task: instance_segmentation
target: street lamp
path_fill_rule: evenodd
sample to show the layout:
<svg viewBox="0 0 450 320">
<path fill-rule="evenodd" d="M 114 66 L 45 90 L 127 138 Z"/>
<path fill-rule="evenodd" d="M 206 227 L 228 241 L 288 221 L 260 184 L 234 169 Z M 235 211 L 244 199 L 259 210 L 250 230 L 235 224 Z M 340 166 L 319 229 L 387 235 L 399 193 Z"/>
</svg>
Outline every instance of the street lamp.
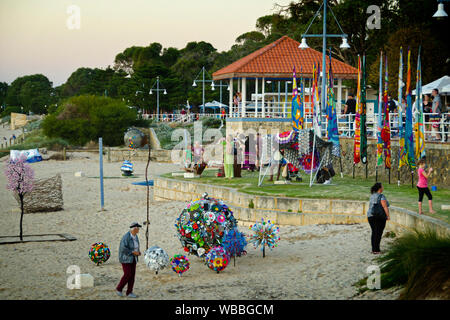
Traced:
<svg viewBox="0 0 450 320">
<path fill-rule="evenodd" d="M 431 17 L 436 18 L 439 20 L 441 20 L 447 17 L 449 17 L 448 16 L 444 9 L 444 3 L 442 2 L 450 2 L 450 0 L 438 0 L 438 9 L 434 15 Z"/>
<path fill-rule="evenodd" d="M 220 80 L 220 84 L 215 84 L 213 81 L 211 85 L 211 90 L 214 91 L 215 91 L 215 87 L 220 87 L 220 104 L 222 104 L 222 87 L 227 87 L 228 92 L 230 90 L 230 86 L 226 84 L 222 84 L 222 80 Z"/>
<path fill-rule="evenodd" d="M 195 87 L 197 86 L 196 82 L 200 82 L 203 84 L 202 89 L 202 91 L 203 113 L 205 113 L 205 83 L 209 82 L 213 83 L 213 80 L 209 80 L 205 79 L 205 72 L 211 77 L 206 71 L 204 65 L 194 80 L 192 86 Z M 198 78 L 200 75 L 201 72 L 202 74 L 202 80 L 198 80 Z"/>
<path fill-rule="evenodd" d="M 149 92 L 150 95 L 154 93 L 152 93 L 153 90 L 157 92 L 157 114 L 156 121 L 158 121 L 159 117 L 159 92 L 162 91 L 165 96 L 167 93 L 166 88 L 160 89 L 160 85 L 159 76 L 157 76 L 157 80 L 156 81 L 151 88 Z M 156 89 L 153 89 L 155 85 L 156 83 Z"/>
</svg>

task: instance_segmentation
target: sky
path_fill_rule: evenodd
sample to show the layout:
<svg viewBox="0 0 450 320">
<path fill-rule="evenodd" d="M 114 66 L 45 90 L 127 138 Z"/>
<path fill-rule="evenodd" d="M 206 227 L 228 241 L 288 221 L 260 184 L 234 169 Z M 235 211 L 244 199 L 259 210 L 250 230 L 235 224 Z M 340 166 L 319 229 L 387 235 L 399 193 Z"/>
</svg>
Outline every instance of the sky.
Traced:
<svg viewBox="0 0 450 320">
<path fill-rule="evenodd" d="M 113 64 L 116 55 L 131 46 L 146 46 L 153 42 L 159 42 L 164 47 L 184 48 L 187 43 L 193 41 L 205 41 L 211 43 L 219 52 L 229 50 L 238 36 L 246 32 L 256 30 L 256 18 L 274 13 L 274 4 L 286 5 L 292 0 L 63 0 L 0 0 L 0 82 L 10 83 L 18 77 L 38 73 L 45 74 L 55 87 L 65 82 L 72 72 L 80 67 L 103 68 Z"/>
</svg>

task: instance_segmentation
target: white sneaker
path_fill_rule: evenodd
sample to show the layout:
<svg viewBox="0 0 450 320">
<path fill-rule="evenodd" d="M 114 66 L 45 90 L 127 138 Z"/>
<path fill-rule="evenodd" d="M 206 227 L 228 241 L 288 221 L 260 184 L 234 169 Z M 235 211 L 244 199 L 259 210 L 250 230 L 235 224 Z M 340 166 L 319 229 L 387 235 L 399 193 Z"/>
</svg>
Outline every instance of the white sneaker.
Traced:
<svg viewBox="0 0 450 320">
<path fill-rule="evenodd" d="M 127 297 L 132 298 L 137 298 L 137 296 L 133 293 L 131 293 L 127 295 Z"/>
<path fill-rule="evenodd" d="M 122 297 L 123 295 L 124 294 L 120 291 L 117 290 L 115 291 L 117 295 Z"/>
</svg>

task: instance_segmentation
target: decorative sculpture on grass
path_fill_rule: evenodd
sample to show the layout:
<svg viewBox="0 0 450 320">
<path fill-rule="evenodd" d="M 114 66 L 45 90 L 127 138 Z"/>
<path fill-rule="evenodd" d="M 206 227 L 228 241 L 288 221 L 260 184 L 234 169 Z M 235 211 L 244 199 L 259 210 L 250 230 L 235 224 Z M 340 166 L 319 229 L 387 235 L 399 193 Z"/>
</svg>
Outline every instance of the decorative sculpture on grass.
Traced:
<svg viewBox="0 0 450 320">
<path fill-rule="evenodd" d="M 20 202 L 21 211 L 20 222 L 20 232 L 19 236 L 21 241 L 23 241 L 23 226 L 24 204 L 24 195 L 27 193 L 32 191 L 33 187 L 34 172 L 30 165 L 26 163 L 26 156 L 22 156 L 15 160 L 8 160 L 5 170 L 5 174 L 8 180 L 7 184 L 7 188 L 18 195 Z"/>
<path fill-rule="evenodd" d="M 258 222 L 250 226 L 250 228 L 254 233 L 250 238 L 250 242 L 256 247 L 261 246 L 261 250 L 263 251 L 263 259 L 265 256 L 265 247 L 267 246 L 271 249 L 277 247 L 277 243 L 280 239 L 279 234 L 278 236 L 279 231 L 279 227 L 274 227 L 276 226 L 269 221 L 265 222 L 263 218 L 260 223 Z"/>
</svg>

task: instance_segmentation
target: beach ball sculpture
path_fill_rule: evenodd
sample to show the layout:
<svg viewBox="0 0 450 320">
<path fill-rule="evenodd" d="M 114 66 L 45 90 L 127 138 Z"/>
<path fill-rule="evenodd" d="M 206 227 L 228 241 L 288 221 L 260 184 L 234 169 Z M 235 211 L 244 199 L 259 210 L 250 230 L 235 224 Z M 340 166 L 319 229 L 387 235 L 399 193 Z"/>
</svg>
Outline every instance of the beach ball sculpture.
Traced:
<svg viewBox="0 0 450 320">
<path fill-rule="evenodd" d="M 144 252 L 144 259 L 145 263 L 150 270 L 154 270 L 158 275 L 158 272 L 168 266 L 170 261 L 169 262 L 169 257 L 167 253 L 161 248 L 157 246 L 153 246 L 148 249 Z"/>
<path fill-rule="evenodd" d="M 182 274 L 188 270 L 189 270 L 190 264 L 189 260 L 186 256 L 178 254 L 179 255 L 176 255 L 170 259 L 170 263 L 172 267 L 172 270 L 178 274 L 181 277 Z"/>
<path fill-rule="evenodd" d="M 277 243 L 280 239 L 279 234 L 279 227 L 277 227 L 268 220 L 266 223 L 262 218 L 260 223 L 258 222 L 250 226 L 250 230 L 254 231 L 250 237 L 249 242 L 254 245 L 255 249 L 260 246 L 263 253 L 263 259 L 265 256 L 265 246 L 269 247 L 271 250 L 275 247 L 277 247 Z"/>
<path fill-rule="evenodd" d="M 131 176 L 133 173 L 133 165 L 130 161 L 126 160 L 125 160 L 122 165 L 120 169 L 121 169 L 123 177 L 124 176 Z"/>
<path fill-rule="evenodd" d="M 130 128 L 125 132 L 124 137 L 124 144 L 128 147 L 132 149 L 140 148 L 143 147 L 144 143 L 146 142 L 145 135 L 142 131 L 136 128 Z"/>
<path fill-rule="evenodd" d="M 223 247 L 221 246 L 216 246 L 212 248 L 211 248 L 205 256 L 205 261 L 207 265 L 210 269 L 219 273 L 219 272 L 224 270 L 228 264 L 230 259 L 227 253 Z"/>
<path fill-rule="evenodd" d="M 92 261 L 98 265 L 107 261 L 110 257 L 110 250 L 108 246 L 102 242 L 97 242 L 92 245 L 89 252 L 89 256 L 91 260 Z"/>
<path fill-rule="evenodd" d="M 185 252 L 196 255 L 200 257 L 209 251 L 211 247 L 221 245 L 223 237 L 226 231 L 233 229 L 238 224 L 232 212 L 224 202 L 210 197 L 205 193 L 202 197 L 191 202 L 182 211 L 179 217 L 176 221 L 177 235 Z"/>
<path fill-rule="evenodd" d="M 233 229 L 226 231 L 222 240 L 222 246 L 230 258 L 233 257 L 234 263 L 235 266 L 235 258 L 246 254 L 245 248 L 247 244 L 247 242 L 244 234 L 240 232 L 237 227 L 233 228 Z"/>
</svg>

